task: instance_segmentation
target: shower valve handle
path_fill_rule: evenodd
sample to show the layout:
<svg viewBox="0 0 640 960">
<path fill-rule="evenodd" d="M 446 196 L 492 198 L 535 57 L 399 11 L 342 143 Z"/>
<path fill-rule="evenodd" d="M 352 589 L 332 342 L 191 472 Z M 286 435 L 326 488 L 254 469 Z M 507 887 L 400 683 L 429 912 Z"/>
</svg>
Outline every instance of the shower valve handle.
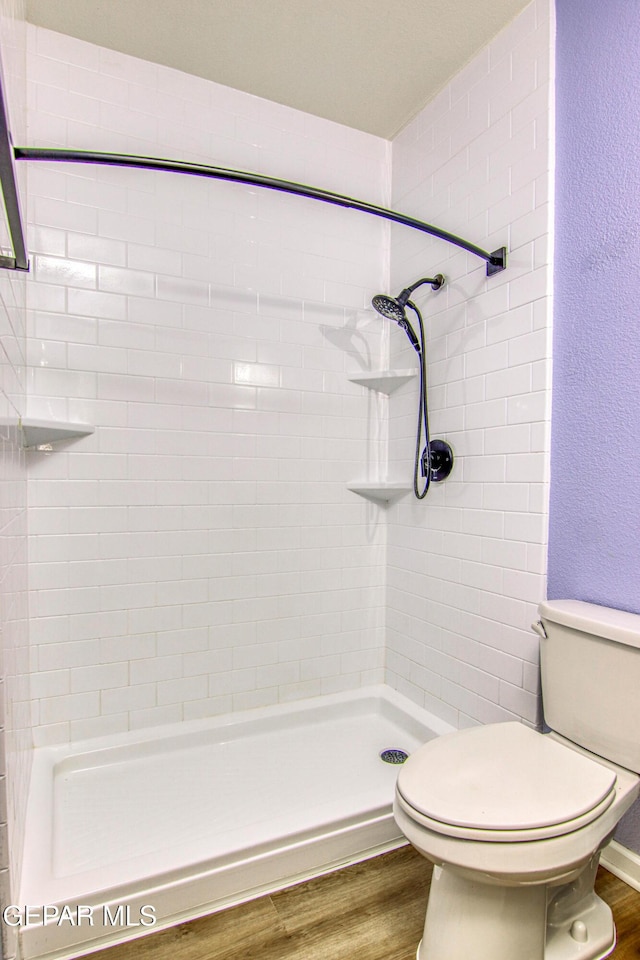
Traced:
<svg viewBox="0 0 640 960">
<path fill-rule="evenodd" d="M 421 459 L 421 473 L 423 478 L 427 477 L 427 471 L 429 471 L 429 480 L 435 482 L 440 482 L 446 479 L 450 474 L 453 467 L 454 458 L 452 448 L 445 440 L 435 439 L 430 441 L 423 451 Z"/>
</svg>

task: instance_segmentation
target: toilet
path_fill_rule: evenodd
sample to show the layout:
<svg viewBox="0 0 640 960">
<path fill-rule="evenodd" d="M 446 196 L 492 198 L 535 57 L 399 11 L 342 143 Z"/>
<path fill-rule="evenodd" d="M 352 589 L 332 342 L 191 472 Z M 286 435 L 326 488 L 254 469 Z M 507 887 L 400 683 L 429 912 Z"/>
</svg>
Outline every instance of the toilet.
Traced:
<svg viewBox="0 0 640 960">
<path fill-rule="evenodd" d="M 461 730 L 429 741 L 411 755 L 398 775 L 393 816 L 409 843 L 435 864 L 423 934 L 416 960 L 593 960 L 607 956 L 615 947 L 615 929 L 610 909 L 593 891 L 601 849 L 609 842 L 619 821 L 640 793 L 640 616 L 580 601 L 564 600 L 541 603 L 535 629 L 541 638 L 541 680 L 545 721 L 551 732 L 540 733 L 518 722 L 497 723 Z"/>
</svg>

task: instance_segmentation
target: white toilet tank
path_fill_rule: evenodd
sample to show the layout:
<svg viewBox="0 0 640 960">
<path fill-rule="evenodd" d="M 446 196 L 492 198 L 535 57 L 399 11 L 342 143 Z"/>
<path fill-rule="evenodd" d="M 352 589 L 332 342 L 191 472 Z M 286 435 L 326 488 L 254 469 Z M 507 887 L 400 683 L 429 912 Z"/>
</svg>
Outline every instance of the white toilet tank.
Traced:
<svg viewBox="0 0 640 960">
<path fill-rule="evenodd" d="M 546 637 L 541 638 L 541 671 L 544 720 L 552 730 L 590 751 L 636 773 L 640 773 L 640 615 L 574 600 L 558 600 L 540 603 L 539 612 Z"/>
</svg>

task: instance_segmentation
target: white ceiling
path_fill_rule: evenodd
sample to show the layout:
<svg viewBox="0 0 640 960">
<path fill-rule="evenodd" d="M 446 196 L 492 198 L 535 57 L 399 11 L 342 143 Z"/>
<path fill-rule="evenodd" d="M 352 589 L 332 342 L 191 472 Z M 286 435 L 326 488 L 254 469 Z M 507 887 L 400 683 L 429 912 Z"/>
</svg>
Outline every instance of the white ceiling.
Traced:
<svg viewBox="0 0 640 960">
<path fill-rule="evenodd" d="M 35 24 L 154 62 L 160 63 L 389 139 L 393 136 L 444 86 L 452 76 L 528 4 L 530 0 L 27 0 L 27 19 Z"/>
</svg>

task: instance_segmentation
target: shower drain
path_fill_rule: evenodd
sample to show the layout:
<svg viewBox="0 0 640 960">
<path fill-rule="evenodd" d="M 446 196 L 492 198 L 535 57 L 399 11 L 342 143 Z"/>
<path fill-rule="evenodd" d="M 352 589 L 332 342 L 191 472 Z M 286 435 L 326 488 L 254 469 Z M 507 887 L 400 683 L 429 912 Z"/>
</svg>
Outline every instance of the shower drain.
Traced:
<svg viewBox="0 0 640 960">
<path fill-rule="evenodd" d="M 408 758 L 408 753 L 401 749 L 395 748 L 383 750 L 380 754 L 380 758 L 386 763 L 393 764 L 403 764 Z"/>
</svg>

